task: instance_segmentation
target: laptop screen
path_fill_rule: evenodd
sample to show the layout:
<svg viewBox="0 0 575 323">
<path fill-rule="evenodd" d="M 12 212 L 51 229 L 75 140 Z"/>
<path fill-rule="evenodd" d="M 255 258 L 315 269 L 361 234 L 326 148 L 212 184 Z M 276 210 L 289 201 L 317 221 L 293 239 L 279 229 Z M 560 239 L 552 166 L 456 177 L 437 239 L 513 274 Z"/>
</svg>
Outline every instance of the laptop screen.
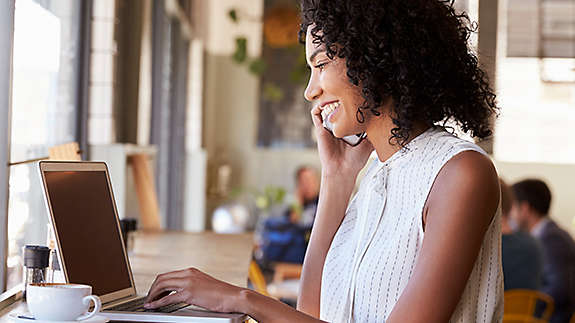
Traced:
<svg viewBox="0 0 575 323">
<path fill-rule="evenodd" d="M 130 275 L 123 248 L 110 189 L 108 185 L 108 179 L 105 171 L 45 171 L 44 176 L 49 200 L 52 208 L 54 226 L 59 238 L 62 257 L 66 267 L 69 281 L 71 283 L 87 284 L 93 286 L 93 294 L 100 296 L 120 290 L 132 287 Z"/>
</svg>

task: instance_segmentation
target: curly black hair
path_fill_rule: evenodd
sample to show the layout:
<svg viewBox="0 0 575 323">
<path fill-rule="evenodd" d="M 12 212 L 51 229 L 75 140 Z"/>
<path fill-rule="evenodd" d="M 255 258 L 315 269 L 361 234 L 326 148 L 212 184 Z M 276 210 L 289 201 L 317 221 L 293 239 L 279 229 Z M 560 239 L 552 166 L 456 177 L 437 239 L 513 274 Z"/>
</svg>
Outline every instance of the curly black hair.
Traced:
<svg viewBox="0 0 575 323">
<path fill-rule="evenodd" d="M 375 115 L 381 115 L 380 107 L 389 98 L 393 99 L 394 111 L 390 115 L 395 126 L 391 131 L 390 139 L 403 146 L 408 139 L 415 122 L 423 122 L 429 126 L 442 122 L 453 121 L 465 132 L 469 132 L 471 136 L 483 139 L 491 135 L 491 117 L 496 115 L 499 109 L 485 72 L 480 69 L 477 57 L 467 46 L 469 35 L 477 29 L 465 13 L 457 14 L 453 7 L 453 1 L 439 0 L 301 0 L 302 21 L 299 33 L 299 41 L 304 44 L 307 28 L 311 26 L 311 33 L 314 42 L 325 45 L 328 57 L 332 60 L 335 56 L 346 59 L 347 75 L 351 83 L 360 87 L 364 101 L 357 111 L 358 122 L 364 122 L 364 111 L 369 110 Z"/>
</svg>

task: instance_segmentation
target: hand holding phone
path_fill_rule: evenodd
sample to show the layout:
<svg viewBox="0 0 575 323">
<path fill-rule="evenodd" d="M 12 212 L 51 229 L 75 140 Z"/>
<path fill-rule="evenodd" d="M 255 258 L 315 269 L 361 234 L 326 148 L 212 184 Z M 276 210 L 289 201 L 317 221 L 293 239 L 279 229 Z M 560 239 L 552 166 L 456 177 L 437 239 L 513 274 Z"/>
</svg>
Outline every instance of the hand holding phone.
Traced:
<svg viewBox="0 0 575 323">
<path fill-rule="evenodd" d="M 339 139 L 341 139 L 348 144 L 352 146 L 356 146 L 360 144 L 365 137 L 367 136 L 365 132 L 362 133 L 353 135 L 346 136 L 342 138 Z M 323 110 L 322 113 L 323 127 L 333 135 L 333 125 L 329 120 L 330 115 L 334 112 L 333 111 L 325 110 Z"/>
<path fill-rule="evenodd" d="M 359 171 L 363 168 L 374 148 L 368 140 L 362 140 L 368 137 L 364 134 L 355 137 L 360 140 L 348 142 L 344 140 L 343 143 L 336 138 L 329 129 L 325 127 L 324 120 L 328 121 L 328 127 L 330 126 L 328 115 L 335 111 L 334 107 L 324 106 L 317 104 L 310 111 L 317 137 L 317 144 L 319 157 L 322 165 L 322 176 L 335 176 L 343 178 L 356 178 Z M 353 143 L 357 146 L 352 147 Z"/>
</svg>

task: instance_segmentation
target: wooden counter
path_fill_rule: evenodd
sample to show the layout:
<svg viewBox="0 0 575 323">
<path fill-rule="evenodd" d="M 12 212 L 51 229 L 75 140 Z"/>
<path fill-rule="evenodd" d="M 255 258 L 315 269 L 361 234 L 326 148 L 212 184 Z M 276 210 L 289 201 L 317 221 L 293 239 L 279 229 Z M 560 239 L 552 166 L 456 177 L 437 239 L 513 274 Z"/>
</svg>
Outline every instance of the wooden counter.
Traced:
<svg viewBox="0 0 575 323">
<path fill-rule="evenodd" d="M 135 248 L 130 255 L 130 261 L 137 287 L 139 293 L 146 293 L 157 274 L 180 269 L 195 267 L 217 278 L 235 285 L 246 286 L 253 245 L 253 239 L 251 234 L 233 235 L 226 235 L 211 233 L 192 234 L 188 233 L 157 233 L 155 234 L 142 234 L 136 238 Z"/>
<path fill-rule="evenodd" d="M 138 294 L 146 294 L 157 274 L 180 269 L 195 267 L 213 276 L 226 282 L 244 287 L 246 286 L 253 245 L 253 239 L 251 234 L 223 235 L 209 232 L 203 233 L 183 233 L 177 232 L 145 233 L 137 232 L 135 239 L 135 246 L 133 251 L 129 253 L 129 256 Z M 7 314 L 13 311 L 22 312 L 26 305 L 19 302 L 0 311 L 0 322 L 11 322 Z"/>
</svg>

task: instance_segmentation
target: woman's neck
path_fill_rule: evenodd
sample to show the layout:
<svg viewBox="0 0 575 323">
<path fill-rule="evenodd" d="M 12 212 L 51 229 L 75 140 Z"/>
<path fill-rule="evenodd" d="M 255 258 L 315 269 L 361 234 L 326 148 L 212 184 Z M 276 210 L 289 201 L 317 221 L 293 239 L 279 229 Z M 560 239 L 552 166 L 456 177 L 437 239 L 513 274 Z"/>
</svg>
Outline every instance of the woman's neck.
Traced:
<svg viewBox="0 0 575 323">
<path fill-rule="evenodd" d="M 380 161 L 385 161 L 402 148 L 401 146 L 392 140 L 390 144 L 391 130 L 396 127 L 389 115 L 384 114 L 381 116 L 371 116 L 366 132 L 367 134 L 367 138 L 373 146 L 377 154 Z M 430 127 L 420 122 L 415 122 L 409 137 L 405 143 L 406 144 L 419 135 L 426 131 Z"/>
</svg>

